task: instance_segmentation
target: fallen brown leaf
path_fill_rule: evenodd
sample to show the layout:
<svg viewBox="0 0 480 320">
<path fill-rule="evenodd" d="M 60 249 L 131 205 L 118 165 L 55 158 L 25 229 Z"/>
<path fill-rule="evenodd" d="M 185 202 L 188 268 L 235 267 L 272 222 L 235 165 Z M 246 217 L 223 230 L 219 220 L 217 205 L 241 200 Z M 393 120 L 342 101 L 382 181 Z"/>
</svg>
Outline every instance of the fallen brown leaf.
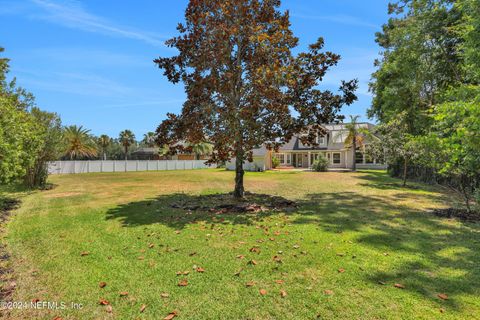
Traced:
<svg viewBox="0 0 480 320">
<path fill-rule="evenodd" d="M 87 251 L 83 251 L 85 252 L 81 252 L 80 256 L 81 254 L 81 256 L 85 256 L 89 255 L 89 252 Z"/>
<path fill-rule="evenodd" d="M 260 253 L 260 248 L 256 247 L 252 247 L 249 251 L 251 252 Z"/>
<path fill-rule="evenodd" d="M 287 296 L 287 292 L 285 290 L 281 290 L 280 292 L 280 296 L 283 298 L 285 298 Z"/>
<path fill-rule="evenodd" d="M 236 258 L 240 259 L 244 259 L 245 256 L 243 255 L 237 255 Z"/>
<path fill-rule="evenodd" d="M 257 265 L 257 262 L 255 260 L 251 260 L 247 263 L 253 265 Z"/>
<path fill-rule="evenodd" d="M 281 257 L 278 256 L 274 256 L 273 259 L 275 262 L 282 263 L 282 261 Z"/>
<path fill-rule="evenodd" d="M 406 288 L 405 287 L 404 285 L 397 283 L 396 284 L 395 282 L 394 287 L 402 289 Z"/>
<path fill-rule="evenodd" d="M 441 293 L 437 295 L 440 299 L 444 300 L 448 300 L 448 295 L 443 293 Z"/>
<path fill-rule="evenodd" d="M 169 313 L 164 319 L 165 320 L 171 320 L 177 316 L 177 311 L 173 311 Z"/>
<path fill-rule="evenodd" d="M 250 287 L 255 286 L 255 282 L 254 281 L 250 281 L 245 284 L 247 286 L 245 287 Z"/>
<path fill-rule="evenodd" d="M 100 299 L 99 302 L 100 305 L 109 305 L 109 301 L 108 301 L 104 299 Z"/>
<path fill-rule="evenodd" d="M 107 313 L 112 313 L 113 311 L 113 309 L 111 305 L 107 305 L 105 310 L 106 310 Z"/>
<path fill-rule="evenodd" d="M 186 279 L 181 280 L 178 284 L 178 286 L 187 286 L 188 284 L 188 280 Z"/>
<path fill-rule="evenodd" d="M 345 269 L 341 268 L 339 269 L 338 270 L 339 273 L 344 273 L 345 271 Z"/>
<path fill-rule="evenodd" d="M 129 295 L 128 294 L 128 292 L 124 291 L 125 292 L 121 292 L 118 294 L 122 297 Z"/>
<path fill-rule="evenodd" d="M 333 293 L 333 291 L 331 290 L 324 290 L 324 293 L 327 295 L 332 295 Z"/>
<path fill-rule="evenodd" d="M 284 282 L 284 280 L 276 280 L 274 281 L 278 284 L 283 284 Z"/>
<path fill-rule="evenodd" d="M 259 292 L 261 295 L 266 295 L 267 293 L 268 292 L 264 289 L 260 289 Z"/>
<path fill-rule="evenodd" d="M 240 276 L 240 275 L 243 270 L 244 269 L 241 269 L 234 274 L 236 276 Z"/>
<path fill-rule="evenodd" d="M 146 308 L 146 305 L 144 304 L 142 304 L 139 311 L 141 312 L 139 313 L 143 313 Z"/>
<path fill-rule="evenodd" d="M 104 288 L 107 284 L 106 282 L 100 282 L 99 285 L 100 288 Z"/>
<path fill-rule="evenodd" d="M 189 273 L 189 271 L 178 271 L 176 274 L 177 276 L 182 275 L 188 275 Z"/>
<path fill-rule="evenodd" d="M 203 268 L 199 267 L 195 270 L 200 273 L 206 272 L 205 271 Z"/>
<path fill-rule="evenodd" d="M 163 298 L 168 298 L 169 296 L 169 294 L 167 293 L 162 293 L 159 295 Z"/>
<path fill-rule="evenodd" d="M 151 244 L 150 243 L 148 247 L 150 248 L 153 248 L 154 246 L 154 244 L 152 243 Z"/>
</svg>

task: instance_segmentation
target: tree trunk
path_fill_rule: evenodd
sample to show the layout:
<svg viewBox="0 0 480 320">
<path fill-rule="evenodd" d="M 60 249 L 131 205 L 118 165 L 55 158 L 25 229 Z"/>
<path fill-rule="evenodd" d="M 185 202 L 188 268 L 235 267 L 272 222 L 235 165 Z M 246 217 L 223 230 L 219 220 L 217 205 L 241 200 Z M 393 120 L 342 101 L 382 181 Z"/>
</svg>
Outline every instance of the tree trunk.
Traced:
<svg viewBox="0 0 480 320">
<path fill-rule="evenodd" d="M 128 147 L 127 146 L 123 147 L 125 148 L 125 161 L 129 160 L 128 159 L 127 155 L 128 153 Z"/>
<path fill-rule="evenodd" d="M 356 171 L 356 138 L 354 135 L 352 144 L 353 152 L 353 156 L 352 171 Z"/>
<path fill-rule="evenodd" d="M 106 152 L 104 152 L 103 155 L 103 159 L 104 161 L 107 160 L 106 157 Z"/>
<path fill-rule="evenodd" d="M 470 214 L 471 213 L 470 198 L 465 181 L 466 179 L 463 177 L 461 177 L 460 180 L 459 185 L 460 183 L 460 188 L 462 192 L 467 210 Z"/>
<path fill-rule="evenodd" d="M 403 177 L 403 187 L 405 187 L 407 183 L 407 174 L 408 160 L 406 156 L 404 159 Z"/>
<path fill-rule="evenodd" d="M 235 186 L 234 192 L 233 194 L 235 198 L 239 199 L 244 197 L 244 186 L 243 182 L 244 172 L 243 166 L 244 158 L 243 150 L 241 150 L 237 149 L 236 154 L 236 160 L 235 158 L 236 164 Z"/>
</svg>

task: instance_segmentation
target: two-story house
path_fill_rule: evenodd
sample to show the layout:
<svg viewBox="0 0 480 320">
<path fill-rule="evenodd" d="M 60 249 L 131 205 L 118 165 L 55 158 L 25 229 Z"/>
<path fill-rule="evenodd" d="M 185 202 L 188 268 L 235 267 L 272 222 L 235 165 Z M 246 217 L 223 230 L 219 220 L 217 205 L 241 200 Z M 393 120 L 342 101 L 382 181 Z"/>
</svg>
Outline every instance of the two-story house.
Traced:
<svg viewBox="0 0 480 320">
<path fill-rule="evenodd" d="M 272 157 L 278 158 L 280 164 L 278 168 L 303 168 L 307 169 L 311 167 L 315 160 L 322 156 L 328 160 L 329 168 L 341 168 L 348 169 L 353 167 L 353 154 L 354 150 L 349 146 L 344 144 L 348 134 L 345 123 L 340 124 L 327 124 L 323 126 L 326 132 L 325 135 L 317 137 L 318 146 L 312 146 L 304 145 L 300 139 L 300 135 L 294 136 L 289 142 L 285 144 L 276 152 L 269 150 L 264 146 L 253 150 L 253 162 L 245 162 L 244 169 L 250 171 L 262 171 L 272 169 Z M 355 151 L 355 157 L 356 167 L 360 169 L 385 169 L 386 167 L 381 159 L 375 159 L 369 156 L 366 150 L 369 144 L 368 139 L 364 139 L 364 143 Z M 374 128 L 374 125 L 369 123 L 358 123 L 358 129 L 364 128 L 370 131 Z M 230 170 L 235 170 L 235 158 L 225 166 Z"/>
</svg>

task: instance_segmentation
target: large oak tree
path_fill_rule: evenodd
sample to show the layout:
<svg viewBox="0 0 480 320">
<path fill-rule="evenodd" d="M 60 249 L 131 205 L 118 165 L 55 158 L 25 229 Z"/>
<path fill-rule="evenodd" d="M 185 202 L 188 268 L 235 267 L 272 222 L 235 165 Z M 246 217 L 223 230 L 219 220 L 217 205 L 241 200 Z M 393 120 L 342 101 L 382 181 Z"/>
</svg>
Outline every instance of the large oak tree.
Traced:
<svg viewBox="0 0 480 320">
<path fill-rule="evenodd" d="M 308 51 L 294 55 L 291 51 L 299 45 L 290 28 L 289 13 L 279 11 L 280 0 L 190 0 L 185 13 L 185 22 L 177 27 L 180 35 L 167 41 L 167 45 L 178 50 L 178 55 L 171 57 L 161 57 L 154 60 L 172 83 L 184 82 L 187 97 L 180 115 L 168 114 L 157 130 L 157 145 L 169 145 L 171 152 L 177 152 L 189 145 L 181 142 L 187 141 L 191 144 L 207 141 L 213 144 L 213 152 L 209 162 L 220 162 L 236 158 L 236 171 L 234 197 L 240 198 L 244 196 L 243 175 L 243 164 L 252 158 L 252 149 L 265 143 L 269 149 L 275 149 L 292 138 L 293 134 L 302 133 L 303 143 L 314 144 L 317 132 L 323 131 L 320 124 L 339 120 L 338 112 L 342 106 L 351 104 L 356 98 L 357 81 L 341 82 L 338 93 L 317 88 L 328 69 L 338 63 L 340 56 L 331 52 L 323 52 L 324 42 L 322 38 L 310 46 Z"/>
</svg>

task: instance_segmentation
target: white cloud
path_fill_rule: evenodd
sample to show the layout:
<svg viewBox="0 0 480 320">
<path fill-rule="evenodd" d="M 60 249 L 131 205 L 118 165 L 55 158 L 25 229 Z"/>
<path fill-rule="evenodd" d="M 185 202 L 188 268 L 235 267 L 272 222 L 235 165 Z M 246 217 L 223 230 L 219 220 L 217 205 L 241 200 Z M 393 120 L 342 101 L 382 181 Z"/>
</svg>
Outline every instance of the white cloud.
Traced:
<svg viewBox="0 0 480 320">
<path fill-rule="evenodd" d="M 112 80 L 94 74 L 84 73 L 62 72 L 56 72 L 34 71 L 29 70 L 15 69 L 15 73 L 18 74 L 18 83 L 23 86 L 33 90 L 40 89 L 55 92 L 88 96 L 105 97 L 125 97 L 134 91 L 130 88 Z"/>
<path fill-rule="evenodd" d="M 151 33 L 123 26 L 118 25 L 99 16 L 89 13 L 78 1 L 70 0 L 66 0 L 61 2 L 50 0 L 30 0 L 38 7 L 42 9 L 41 13 L 36 13 L 31 17 L 43 20 L 70 28 L 81 30 L 94 33 L 99 33 L 107 35 L 127 38 L 141 41 L 157 47 L 164 46 L 164 41 L 167 37 L 163 36 L 159 36 Z"/>
</svg>

